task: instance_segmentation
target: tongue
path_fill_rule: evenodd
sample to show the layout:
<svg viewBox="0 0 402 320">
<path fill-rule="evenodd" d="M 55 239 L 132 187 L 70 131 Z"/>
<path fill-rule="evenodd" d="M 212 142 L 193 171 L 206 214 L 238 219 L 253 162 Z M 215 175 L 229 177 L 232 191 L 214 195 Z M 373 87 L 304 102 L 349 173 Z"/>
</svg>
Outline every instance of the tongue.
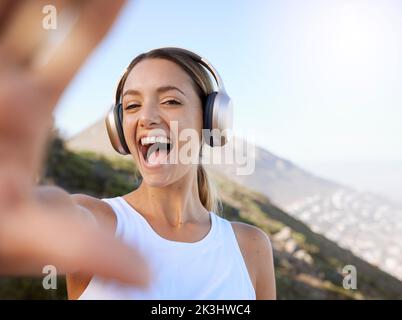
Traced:
<svg viewBox="0 0 402 320">
<path fill-rule="evenodd" d="M 153 152 L 148 156 L 147 161 L 150 165 L 158 165 L 165 161 L 165 160 L 167 156 L 167 150 L 163 149 L 160 149 Z"/>
</svg>

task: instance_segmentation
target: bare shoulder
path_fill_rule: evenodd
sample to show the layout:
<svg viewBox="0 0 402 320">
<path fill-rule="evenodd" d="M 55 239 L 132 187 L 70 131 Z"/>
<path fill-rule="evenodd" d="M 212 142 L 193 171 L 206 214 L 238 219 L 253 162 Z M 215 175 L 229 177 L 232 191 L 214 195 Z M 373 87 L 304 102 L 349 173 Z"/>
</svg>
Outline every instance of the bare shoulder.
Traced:
<svg viewBox="0 0 402 320">
<path fill-rule="evenodd" d="M 242 222 L 236 221 L 231 221 L 232 226 L 236 233 L 239 233 L 239 235 L 248 239 L 259 242 L 259 241 L 266 242 L 270 245 L 270 241 L 267 235 L 264 231 L 257 227 L 253 225 Z"/>
<path fill-rule="evenodd" d="M 272 252 L 272 248 L 270 240 L 268 236 L 264 231 L 257 227 L 243 222 L 232 221 L 231 223 L 233 227 L 235 233 L 238 240 L 242 242 L 242 244 L 250 250 L 253 250 L 255 254 L 261 254 L 268 251 Z"/>
<path fill-rule="evenodd" d="M 72 194 L 71 199 L 79 206 L 89 211 L 93 216 L 101 227 L 113 233 L 116 228 L 116 219 L 115 215 L 111 206 L 104 201 L 94 197 L 88 195 L 82 194 Z"/>
<path fill-rule="evenodd" d="M 271 242 L 268 236 L 264 231 L 257 227 L 243 222 L 231 222 L 244 258 L 246 262 L 251 277 L 254 283 L 257 299 L 276 299 L 273 256 L 273 252 Z"/>
</svg>

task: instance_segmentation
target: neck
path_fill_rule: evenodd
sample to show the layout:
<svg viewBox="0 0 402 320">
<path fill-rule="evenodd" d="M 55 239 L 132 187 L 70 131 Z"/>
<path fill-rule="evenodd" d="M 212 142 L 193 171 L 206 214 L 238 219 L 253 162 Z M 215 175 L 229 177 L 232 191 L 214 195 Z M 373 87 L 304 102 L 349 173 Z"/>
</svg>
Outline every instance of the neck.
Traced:
<svg viewBox="0 0 402 320">
<path fill-rule="evenodd" d="M 135 198 L 134 202 L 139 209 L 147 216 L 158 220 L 168 225 L 177 230 L 182 228 L 187 223 L 193 223 L 209 221 L 208 211 L 203 206 L 199 198 L 197 176 L 197 171 L 192 170 L 178 181 L 168 186 L 162 187 L 152 187 L 142 182 L 139 188 L 131 194 Z"/>
</svg>

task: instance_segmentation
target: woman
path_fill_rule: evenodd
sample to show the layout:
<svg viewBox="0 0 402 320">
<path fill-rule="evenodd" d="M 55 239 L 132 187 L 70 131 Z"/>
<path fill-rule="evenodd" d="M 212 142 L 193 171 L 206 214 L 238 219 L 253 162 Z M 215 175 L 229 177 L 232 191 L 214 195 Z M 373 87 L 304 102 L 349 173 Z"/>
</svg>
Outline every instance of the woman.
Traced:
<svg viewBox="0 0 402 320">
<path fill-rule="evenodd" d="M 77 272 L 67 276 L 68 296 L 72 299 L 276 299 L 272 249 L 266 233 L 255 227 L 241 222 L 231 222 L 217 215 L 217 201 L 206 172 L 201 164 L 193 161 L 182 161 L 183 149 L 189 147 L 192 151 L 191 160 L 198 159 L 202 145 L 202 130 L 205 126 L 205 108 L 207 97 L 213 90 L 211 78 L 193 53 L 177 48 L 160 48 L 140 55 L 133 60 L 123 75 L 118 85 L 115 108 L 120 104 L 120 117 L 122 132 L 120 150 L 116 145 L 115 137 L 109 132 L 114 147 L 122 153 L 131 153 L 143 179 L 139 188 L 121 197 L 100 200 L 86 195 L 73 195 L 74 202 L 85 210 L 106 230 L 140 251 L 149 263 L 151 271 L 151 284 L 145 288 L 123 286 L 116 282 Z M 199 134 L 190 141 L 190 146 L 178 138 L 181 132 L 189 129 Z M 172 125 L 177 125 L 177 134 L 172 129 Z"/>
</svg>

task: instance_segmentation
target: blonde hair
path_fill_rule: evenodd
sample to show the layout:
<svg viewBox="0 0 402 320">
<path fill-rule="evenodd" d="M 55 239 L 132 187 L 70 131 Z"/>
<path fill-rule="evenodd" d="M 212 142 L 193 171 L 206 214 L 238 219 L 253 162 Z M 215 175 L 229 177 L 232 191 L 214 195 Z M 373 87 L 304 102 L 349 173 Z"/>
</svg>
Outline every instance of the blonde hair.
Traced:
<svg viewBox="0 0 402 320">
<path fill-rule="evenodd" d="M 124 85 L 128 75 L 135 65 L 146 59 L 158 58 L 168 60 L 173 62 L 183 69 L 191 78 L 193 81 L 193 86 L 201 100 L 203 108 L 207 97 L 213 90 L 213 85 L 210 77 L 207 71 L 201 65 L 188 55 L 182 51 L 174 48 L 162 48 L 160 49 L 155 49 L 145 53 L 143 53 L 134 58 L 127 68 L 118 84 L 116 92 L 116 103 L 119 102 Z M 207 171 L 200 161 L 197 170 L 197 181 L 199 197 L 202 204 L 206 210 L 216 212 L 220 211 L 222 206 L 218 194 L 216 187 L 211 180 Z"/>
</svg>

